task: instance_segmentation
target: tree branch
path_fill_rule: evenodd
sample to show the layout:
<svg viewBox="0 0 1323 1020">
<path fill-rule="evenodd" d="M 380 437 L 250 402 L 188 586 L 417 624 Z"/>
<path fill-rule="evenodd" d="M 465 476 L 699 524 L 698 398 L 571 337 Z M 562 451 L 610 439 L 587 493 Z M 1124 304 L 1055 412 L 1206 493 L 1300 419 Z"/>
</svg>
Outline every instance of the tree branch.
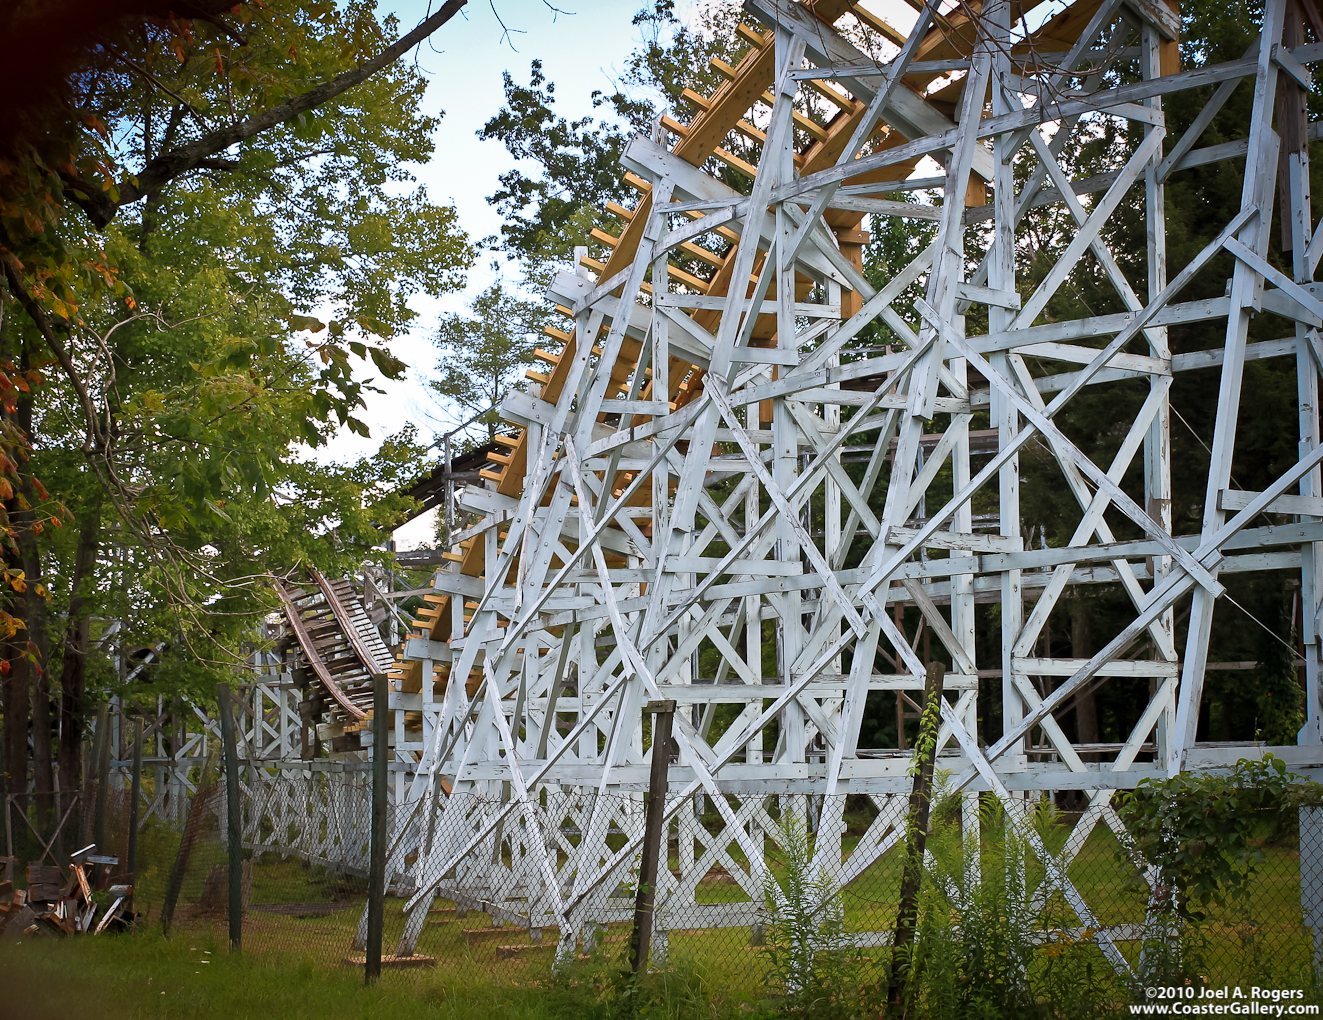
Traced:
<svg viewBox="0 0 1323 1020">
<path fill-rule="evenodd" d="M 440 10 L 379 54 L 354 70 L 347 71 L 288 101 L 229 126 L 209 132 L 198 139 L 153 159 L 137 176 L 136 182 L 127 181 L 119 185 L 118 200 L 113 200 L 98 187 L 75 175 L 62 173 L 65 181 L 80 193 L 75 199 L 99 230 L 107 225 L 121 207 L 139 200 L 232 146 L 326 103 L 388 65 L 443 26 L 466 4 L 467 0 L 447 0 Z"/>
<path fill-rule="evenodd" d="M 4 261 L 5 275 L 11 292 L 18 300 L 34 323 L 74 388 L 82 405 L 86 421 L 87 438 L 84 444 L 84 453 L 104 452 L 105 443 L 98 427 L 95 406 L 80 374 L 75 367 L 67 350 L 59 339 L 46 312 L 28 291 L 12 260 L 7 257 Z"/>
<path fill-rule="evenodd" d="M 201 113 L 178 94 L 167 86 L 148 70 L 123 54 L 116 54 L 117 58 L 152 84 L 172 97 L 187 110 L 204 130 L 211 130 L 210 126 Z"/>
<path fill-rule="evenodd" d="M 244 46 L 248 45 L 248 38 L 227 22 L 215 14 L 205 13 L 198 15 L 199 19 L 206 21 L 219 28 L 228 35 L 240 45 Z"/>
</svg>

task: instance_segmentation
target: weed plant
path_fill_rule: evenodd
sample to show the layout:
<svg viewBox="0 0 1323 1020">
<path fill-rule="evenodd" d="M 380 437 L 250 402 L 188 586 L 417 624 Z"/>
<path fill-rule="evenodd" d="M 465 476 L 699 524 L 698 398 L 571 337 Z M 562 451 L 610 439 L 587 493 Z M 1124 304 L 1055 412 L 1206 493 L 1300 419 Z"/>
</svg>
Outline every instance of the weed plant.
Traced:
<svg viewBox="0 0 1323 1020">
<path fill-rule="evenodd" d="M 1006 1017 L 1083 1018 L 1112 1016 L 1123 994 L 1089 930 L 1081 928 L 1057 891 L 1048 891 L 1028 840 L 1029 828 L 1053 851 L 1061 833 L 1050 802 L 1041 801 L 1032 816 L 1012 825 L 999 802 L 988 796 L 980 805 L 977 832 L 963 830 L 949 804 L 938 812 L 929 847 L 916 956 L 917 978 L 907 1015 L 935 1020 L 977 1020 Z"/>
<path fill-rule="evenodd" d="M 1010 824 L 998 801 L 987 797 L 980 806 L 978 830 L 962 828 L 958 800 L 947 798 L 935 805 L 927 852 L 918 931 L 904 1016 L 913 1020 L 998 1020 L 1005 1017 L 1086 1020 L 1119 1015 L 1130 991 L 1118 983 L 1092 932 L 1082 928 L 1057 891 L 1045 888 L 1042 869 L 1036 865 L 1024 827 L 1032 827 L 1049 848 L 1058 852 L 1062 833 L 1051 805 L 1046 801 L 1019 827 Z M 779 882 L 767 890 L 773 907 L 768 928 L 768 954 L 783 996 L 775 1010 L 784 1016 L 877 1017 L 883 1014 L 887 972 L 854 947 L 839 908 L 841 894 L 827 874 L 813 870 L 810 837 L 796 819 L 786 819 L 780 833 L 785 866 Z"/>
<path fill-rule="evenodd" d="M 801 817 L 795 812 L 784 813 L 778 834 L 782 857 L 781 878 L 769 873 L 766 882 L 766 896 L 769 907 L 766 928 L 766 956 L 774 986 L 783 996 L 779 1011 L 786 1016 L 811 1016 L 818 1020 L 851 1017 L 867 1011 L 878 997 L 877 990 L 863 978 L 862 959 L 846 929 L 843 895 L 833 874 L 813 861 L 813 842 Z"/>
</svg>

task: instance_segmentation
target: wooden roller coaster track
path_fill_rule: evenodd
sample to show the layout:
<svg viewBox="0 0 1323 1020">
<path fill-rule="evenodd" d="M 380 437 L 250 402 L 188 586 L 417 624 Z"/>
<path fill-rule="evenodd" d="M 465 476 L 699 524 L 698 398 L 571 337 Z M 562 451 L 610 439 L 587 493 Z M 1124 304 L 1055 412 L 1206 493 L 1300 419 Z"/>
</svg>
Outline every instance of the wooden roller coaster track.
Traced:
<svg viewBox="0 0 1323 1020">
<path fill-rule="evenodd" d="M 303 669 L 312 674 L 329 709 L 331 720 L 342 725 L 360 722 L 370 718 L 373 698 L 372 677 L 388 671 L 392 658 L 376 627 L 370 619 L 350 579 L 327 580 L 318 570 L 311 569 L 312 585 L 301 587 L 277 578 L 275 583 L 291 633 L 296 640 L 302 657 L 302 670 L 295 669 L 296 678 Z"/>
</svg>

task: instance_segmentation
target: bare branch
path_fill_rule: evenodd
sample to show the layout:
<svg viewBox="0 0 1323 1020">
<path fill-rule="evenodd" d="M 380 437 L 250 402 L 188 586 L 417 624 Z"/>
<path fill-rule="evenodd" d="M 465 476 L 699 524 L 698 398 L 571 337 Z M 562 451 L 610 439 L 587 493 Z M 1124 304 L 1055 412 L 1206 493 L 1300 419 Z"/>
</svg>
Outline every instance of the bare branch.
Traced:
<svg viewBox="0 0 1323 1020">
<path fill-rule="evenodd" d="M 261 133 L 328 102 L 385 67 L 444 25 L 466 4 L 468 0 L 448 0 L 437 13 L 356 69 L 347 71 L 288 101 L 224 128 L 212 131 L 200 138 L 151 160 L 134 181 L 125 181 L 119 185 L 118 200 L 113 200 L 97 187 L 79 177 L 65 173 L 65 181 L 82 194 L 77 200 L 97 228 L 107 225 L 122 206 L 135 202 L 236 144 Z"/>
<path fill-rule="evenodd" d="M 138 64 L 130 58 L 121 54 L 116 54 L 118 59 L 148 81 L 177 100 L 193 117 L 204 130 L 211 131 L 211 126 L 197 109 L 145 68 Z"/>
<path fill-rule="evenodd" d="M 502 30 L 501 42 L 507 43 L 513 52 L 518 52 L 514 46 L 511 37 L 512 32 L 517 32 L 520 34 L 526 34 L 525 30 L 510 29 L 504 22 L 496 8 L 494 0 L 488 0 L 491 10 Z"/>
</svg>

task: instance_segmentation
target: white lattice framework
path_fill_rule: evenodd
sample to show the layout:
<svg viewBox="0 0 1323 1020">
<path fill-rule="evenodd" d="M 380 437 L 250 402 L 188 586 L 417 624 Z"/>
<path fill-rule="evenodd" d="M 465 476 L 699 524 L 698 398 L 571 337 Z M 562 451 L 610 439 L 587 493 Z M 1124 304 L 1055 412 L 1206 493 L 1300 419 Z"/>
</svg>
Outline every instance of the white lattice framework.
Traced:
<svg viewBox="0 0 1323 1020">
<path fill-rule="evenodd" d="M 689 126 L 664 119 L 655 139 L 634 138 L 622 161 L 644 194 L 600 276 L 561 274 L 549 291 L 575 322 L 541 387 L 508 398 L 503 411 L 523 429 L 486 484 L 457 492 L 458 506 L 483 518 L 456 539 L 452 564 L 436 575 L 437 607 L 408 642 L 396 707 L 423 712 L 420 759 L 389 866 L 413 888 L 402 952 L 411 951 L 433 896 L 444 894 L 531 927 L 557 926 L 565 953 L 588 926 L 625 915 L 615 893 L 638 859 L 648 764 L 644 703 L 665 697 L 680 703 L 668 815 L 693 828 L 695 798 L 708 797 L 727 827 L 661 879 L 657 925 L 693 906 L 696 881 L 719 863 L 750 897 L 706 924 L 745 924 L 762 895 L 763 833 L 776 825 L 755 795 L 733 808 L 722 794 L 806 796 L 818 806 L 816 853 L 848 883 L 899 840 L 909 753 L 857 754 L 860 723 L 869 691 L 920 691 L 925 670 L 894 610 L 916 606 L 950 663 L 941 745 L 956 788 L 1022 805 L 1028 791 L 1080 789 L 1089 804 L 1061 857 L 1038 851 L 1083 925 L 1094 919 L 1065 870 L 1099 821 L 1124 835 L 1108 799 L 1143 776 L 1225 766 L 1258 749 L 1194 746 L 1213 610 L 1225 572 L 1299 568 L 1304 601 L 1308 717 L 1297 746 L 1273 750 L 1299 769 L 1323 763 L 1316 620 L 1323 525 L 1318 406 L 1323 301 L 1312 279 L 1323 248 L 1310 205 L 1305 91 L 1323 46 L 1312 2 L 1268 0 L 1261 39 L 1241 61 L 1180 70 L 1177 15 L 1161 0 L 1079 2 L 1026 38 L 1019 5 L 986 0 L 977 18 L 928 6 L 889 62 L 873 61 L 834 26 L 846 4 L 750 0 L 744 8 L 767 28 Z M 1229 475 L 1247 360 L 1294 358 L 1299 391 L 1299 461 L 1261 493 L 1234 490 Z M 1213 368 L 1221 374 L 1202 525 L 1197 534 L 1173 534 L 1169 395 L 1176 372 Z M 1244 164 L 1241 208 L 1187 265 L 1167 264 L 1163 183 L 1178 169 L 1223 160 Z M 1087 662 L 1035 654 L 1045 623 L 1075 585 L 1119 584 L 1133 604 L 1132 620 Z M 1056 721 L 1077 694 L 1112 677 L 1151 678 L 1152 699 L 1124 743 L 1086 762 Z M 1061 548 L 1028 549 L 1021 531 L 1019 454 L 1031 440 L 1046 446 L 1079 510 L 1074 538 Z M 1095 464 L 1054 422 L 1086 386 L 1121 381 L 1144 394 L 1112 462 Z M 932 219 L 936 239 L 879 291 L 860 273 L 858 227 L 862 215 Z M 1079 226 L 1049 272 L 1031 289 L 1016 278 L 1015 246 L 1029 208 L 1060 203 Z M 1130 148 L 1115 174 L 1073 181 L 1060 160 L 1064 144 L 1111 118 L 1127 123 Z M 1047 301 L 1081 271 L 1106 279 L 1126 312 L 1045 322 Z M 1147 222 L 1147 290 L 1136 291 L 1101 230 L 1125 203 Z M 1254 91 L 1246 139 L 1200 148 L 1200 136 L 1237 86 Z M 978 661 L 999 660 L 1003 733 L 990 743 L 977 732 Z M 1167 136 L 1162 97 L 1214 85 L 1195 124 L 1179 138 Z M 880 810 L 869 832 L 843 857 L 842 793 L 868 794 Z M 720 145 L 732 130 L 761 145 L 748 188 L 734 191 L 713 168 L 743 164 Z M 1195 300 L 1182 295 L 1219 252 L 1235 257 L 1225 296 Z M 1206 322 L 1208 350 L 1172 357 L 1168 326 Z M 999 603 L 1000 648 L 975 648 L 975 604 Z M 895 351 L 857 350 L 860 331 L 878 321 L 903 341 Z M 1268 259 L 1277 196 L 1290 242 L 1280 271 Z M 1254 314 L 1280 322 L 1280 340 L 1247 343 Z M 894 304 L 912 284 L 923 291 L 912 322 Z M 839 112 L 823 125 L 804 116 L 825 94 Z M 965 311 L 986 305 L 988 333 L 967 332 Z M 1188 637 L 1177 643 L 1173 607 L 1190 602 Z M 1112 525 L 1124 517 L 1146 537 L 1118 541 Z M 1060 365 L 1055 375 L 1031 374 L 1025 355 Z M 696 671 L 706 649 L 720 654 L 715 677 Z M 986 409 L 993 431 L 971 438 L 971 419 Z M 955 119 L 930 95 L 940 74 Z M 1126 963 L 1105 929 L 1101 944 L 1119 970 Z M 936 177 L 913 179 L 925 156 L 941 166 Z M 1264 510 L 1294 522 L 1250 527 Z M 709 280 L 694 274 L 693 256 L 715 267 Z M 842 461 L 865 452 L 862 474 Z M 934 199 L 898 203 L 896 190 Z"/>
</svg>

